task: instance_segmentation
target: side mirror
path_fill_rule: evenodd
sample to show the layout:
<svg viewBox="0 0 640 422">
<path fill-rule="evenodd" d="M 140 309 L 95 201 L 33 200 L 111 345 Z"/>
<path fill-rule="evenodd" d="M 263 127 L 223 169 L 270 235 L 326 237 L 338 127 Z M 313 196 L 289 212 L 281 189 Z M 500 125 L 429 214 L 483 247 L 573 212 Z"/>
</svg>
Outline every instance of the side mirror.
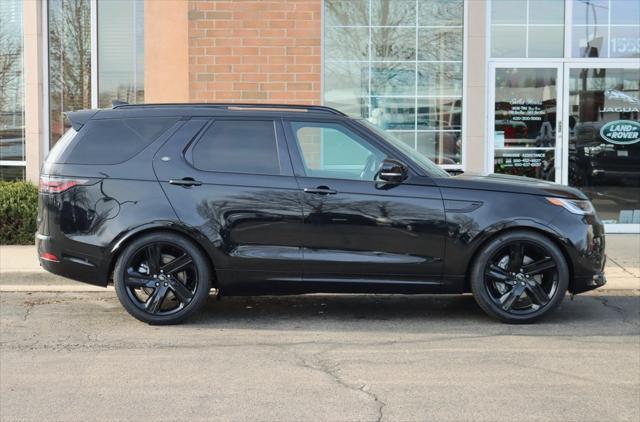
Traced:
<svg viewBox="0 0 640 422">
<path fill-rule="evenodd" d="M 400 183 L 407 178 L 408 172 L 407 167 L 401 162 L 397 160 L 393 159 L 384 159 L 379 168 L 378 173 L 378 178 L 384 181 L 396 183 Z"/>
</svg>

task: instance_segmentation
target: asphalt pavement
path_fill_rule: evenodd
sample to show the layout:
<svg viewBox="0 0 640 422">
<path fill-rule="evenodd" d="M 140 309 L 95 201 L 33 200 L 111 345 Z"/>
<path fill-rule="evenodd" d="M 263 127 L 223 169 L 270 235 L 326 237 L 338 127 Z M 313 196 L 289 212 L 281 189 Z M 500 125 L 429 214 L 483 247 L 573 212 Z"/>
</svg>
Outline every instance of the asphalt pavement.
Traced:
<svg viewBox="0 0 640 422">
<path fill-rule="evenodd" d="M 133 320 L 120 306 L 113 292 L 4 292 L 0 295 L 0 420 L 5 421 L 139 421 L 143 420 L 170 421 L 218 420 L 223 421 L 514 421 L 640 421 L 640 297 L 635 294 L 607 294 L 578 296 L 572 301 L 567 297 L 559 310 L 539 324 L 520 326 L 503 325 L 486 317 L 469 296 L 417 296 L 313 295 L 294 297 L 225 298 L 218 302 L 212 297 L 204 311 L 185 325 L 155 328 Z"/>
</svg>

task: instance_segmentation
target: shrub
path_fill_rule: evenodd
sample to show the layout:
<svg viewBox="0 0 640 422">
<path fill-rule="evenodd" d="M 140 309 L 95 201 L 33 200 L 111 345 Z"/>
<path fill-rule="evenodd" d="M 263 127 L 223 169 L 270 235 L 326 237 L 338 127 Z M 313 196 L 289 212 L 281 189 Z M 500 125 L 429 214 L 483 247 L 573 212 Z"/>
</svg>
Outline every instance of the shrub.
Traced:
<svg viewBox="0 0 640 422">
<path fill-rule="evenodd" d="M 36 230 L 37 204 L 37 187 L 31 183 L 22 181 L 0 181 L 0 244 L 33 244 Z"/>
</svg>

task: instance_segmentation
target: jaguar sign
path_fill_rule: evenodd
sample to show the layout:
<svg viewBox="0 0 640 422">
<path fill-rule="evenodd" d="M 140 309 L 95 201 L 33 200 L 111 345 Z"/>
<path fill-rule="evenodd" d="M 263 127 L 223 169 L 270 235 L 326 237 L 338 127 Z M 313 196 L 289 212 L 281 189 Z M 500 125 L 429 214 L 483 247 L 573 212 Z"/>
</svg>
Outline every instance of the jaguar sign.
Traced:
<svg viewBox="0 0 640 422">
<path fill-rule="evenodd" d="M 629 120 L 615 120 L 617 121 L 612 121 L 605 124 L 601 127 L 600 132 L 601 137 L 608 142 L 620 145 L 631 145 L 640 142 L 640 123 Z"/>
</svg>

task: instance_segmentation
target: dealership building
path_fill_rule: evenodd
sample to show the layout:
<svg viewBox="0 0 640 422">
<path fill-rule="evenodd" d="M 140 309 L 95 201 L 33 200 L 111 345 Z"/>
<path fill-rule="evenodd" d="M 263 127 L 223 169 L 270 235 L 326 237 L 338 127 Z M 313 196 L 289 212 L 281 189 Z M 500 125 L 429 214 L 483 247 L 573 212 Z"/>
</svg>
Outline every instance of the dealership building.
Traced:
<svg viewBox="0 0 640 422">
<path fill-rule="evenodd" d="M 37 180 L 41 163 L 68 126 L 63 113 L 77 109 L 110 107 L 114 99 L 131 103 L 196 102 L 324 104 L 371 121 L 451 172 L 495 172 L 526 176 L 578 187 L 590 196 L 609 231 L 640 233 L 640 0 L 249 0 L 0 0 L 0 178 Z"/>
</svg>

